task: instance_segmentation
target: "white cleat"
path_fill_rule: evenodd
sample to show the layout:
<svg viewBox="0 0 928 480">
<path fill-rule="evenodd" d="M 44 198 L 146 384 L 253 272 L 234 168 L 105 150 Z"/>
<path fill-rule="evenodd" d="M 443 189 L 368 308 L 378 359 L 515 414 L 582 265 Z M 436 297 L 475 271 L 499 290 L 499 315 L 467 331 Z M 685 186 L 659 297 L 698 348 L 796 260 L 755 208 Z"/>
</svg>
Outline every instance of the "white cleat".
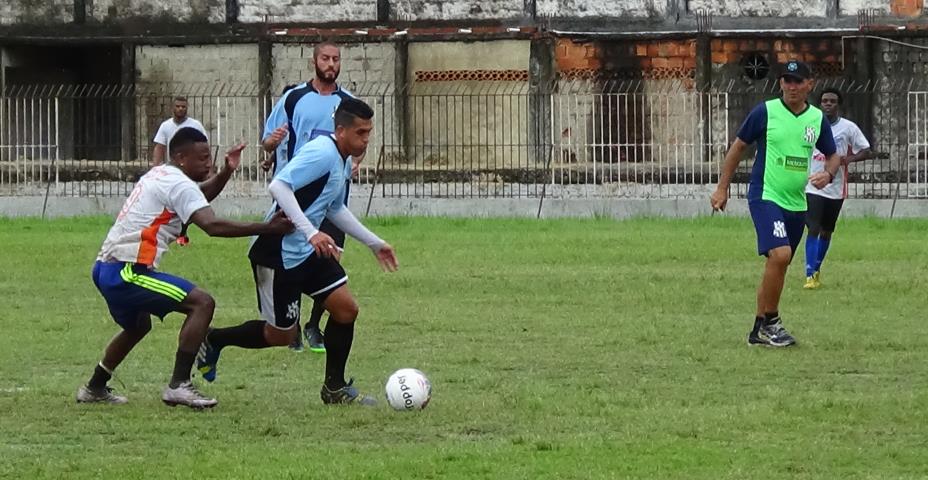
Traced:
<svg viewBox="0 0 928 480">
<path fill-rule="evenodd" d="M 189 381 L 179 385 L 177 388 L 166 387 L 162 395 L 162 400 L 166 405 L 171 406 L 183 405 L 196 409 L 212 408 L 218 404 L 218 400 L 202 395 Z"/>
<path fill-rule="evenodd" d="M 124 396 L 116 395 L 111 387 L 105 387 L 99 390 L 90 388 L 85 385 L 79 388 L 76 395 L 76 401 L 79 403 L 105 403 L 117 405 L 126 404 L 129 400 Z"/>
</svg>

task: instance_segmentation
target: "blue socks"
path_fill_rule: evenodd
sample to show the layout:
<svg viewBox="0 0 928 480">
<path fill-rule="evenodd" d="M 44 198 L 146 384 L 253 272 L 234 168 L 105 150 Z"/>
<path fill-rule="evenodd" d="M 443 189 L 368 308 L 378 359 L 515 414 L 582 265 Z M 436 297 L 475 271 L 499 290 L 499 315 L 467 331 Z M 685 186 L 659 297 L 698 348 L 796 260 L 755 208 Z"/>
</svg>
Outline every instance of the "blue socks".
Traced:
<svg viewBox="0 0 928 480">
<path fill-rule="evenodd" d="M 817 255 L 815 266 L 815 272 L 819 271 L 827 252 L 830 245 L 830 239 L 826 239 L 818 238 L 818 242 Z"/>
<path fill-rule="evenodd" d="M 811 277 L 815 271 L 817 271 L 817 266 L 820 265 L 819 256 L 819 247 L 821 240 L 817 237 L 809 235 L 807 238 L 805 247 L 806 267 L 806 276 Z"/>
</svg>

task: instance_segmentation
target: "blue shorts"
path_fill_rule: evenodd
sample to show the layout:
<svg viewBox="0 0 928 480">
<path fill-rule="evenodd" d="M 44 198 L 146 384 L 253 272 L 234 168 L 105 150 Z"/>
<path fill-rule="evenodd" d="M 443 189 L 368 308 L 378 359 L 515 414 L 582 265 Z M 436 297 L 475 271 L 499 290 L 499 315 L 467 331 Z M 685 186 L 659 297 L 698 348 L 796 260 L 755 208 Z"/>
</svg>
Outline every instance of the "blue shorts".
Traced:
<svg viewBox="0 0 928 480">
<path fill-rule="evenodd" d="M 153 314 L 161 318 L 173 311 L 178 311 L 180 305 L 190 291 L 196 286 L 185 279 L 168 274 L 154 271 L 143 265 L 131 263 L 113 263 L 97 261 L 94 265 L 92 274 L 94 283 L 106 301 L 110 312 L 116 323 L 128 330 L 138 328 L 138 320 L 141 314 Z"/>
<path fill-rule="evenodd" d="M 794 254 L 797 249 L 803 235 L 805 223 L 805 211 L 797 212 L 786 210 L 775 203 L 767 200 L 753 200 L 748 203 L 751 216 L 756 230 L 758 254 L 767 256 L 770 250 L 784 246 L 789 246 Z"/>
</svg>

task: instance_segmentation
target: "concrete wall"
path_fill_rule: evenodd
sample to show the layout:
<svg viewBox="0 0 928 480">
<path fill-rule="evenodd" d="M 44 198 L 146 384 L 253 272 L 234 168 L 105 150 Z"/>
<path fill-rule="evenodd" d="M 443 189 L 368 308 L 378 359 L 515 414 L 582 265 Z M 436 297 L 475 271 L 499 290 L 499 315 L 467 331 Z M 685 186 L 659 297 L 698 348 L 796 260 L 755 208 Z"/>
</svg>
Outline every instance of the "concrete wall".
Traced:
<svg viewBox="0 0 928 480">
<path fill-rule="evenodd" d="M 263 126 L 264 113 L 263 103 L 257 95 L 258 67 L 258 48 L 256 44 L 236 45 L 208 45 L 177 47 L 143 45 L 136 48 L 136 80 L 143 94 L 137 104 L 137 123 L 138 145 L 150 146 L 159 124 L 171 115 L 172 98 L 177 95 L 187 96 L 189 105 L 188 115 L 201 121 L 208 132 L 212 143 L 225 146 L 240 140 L 253 141 L 259 125 Z M 218 90 L 220 84 L 230 88 Z M 157 90 L 151 90 L 151 85 L 157 85 Z"/>
<path fill-rule="evenodd" d="M 519 18 L 524 16 L 524 5 L 523 0 L 453 0 L 393 0 L 390 6 L 392 19 L 409 21 L 420 20 L 448 20 L 452 19 L 471 20 Z"/>
<path fill-rule="evenodd" d="M 792 2 L 783 2 L 779 0 L 693 0 L 688 3 L 690 11 L 704 10 L 718 16 L 747 17 L 824 17 L 826 13 L 826 6 L 829 0 L 800 0 Z"/>
<path fill-rule="evenodd" d="M 536 6 L 537 14 L 542 16 L 562 18 L 566 17 L 585 18 L 646 17 L 655 17 L 664 15 L 667 10 L 667 0 L 624 0 L 620 1 L 598 0 L 537 0 Z"/>
<path fill-rule="evenodd" d="M 856 15 L 859 10 L 866 9 L 874 9 L 889 13 L 891 9 L 891 0 L 841 0 L 839 3 L 839 14 L 844 15 Z"/>
<path fill-rule="evenodd" d="M 0 5 L 0 25 L 27 24 L 45 24 L 68 23 L 72 21 L 74 16 L 74 0 L 1 0 Z"/>
<path fill-rule="evenodd" d="M 133 18 L 160 19 L 171 21 L 206 23 L 220 23 L 225 21 L 225 0 L 161 0 L 157 1 L 143 0 L 93 0 L 88 3 L 87 21 L 94 21 L 104 23 L 111 23 Z"/>
<path fill-rule="evenodd" d="M 239 21 L 246 23 L 321 23 L 341 21 L 349 21 L 357 23 L 364 23 L 376 20 L 376 0 L 315 0 L 311 1 L 303 0 L 284 1 L 266 0 L 239 0 Z"/>
<path fill-rule="evenodd" d="M 407 74 L 413 95 L 409 99 L 406 120 L 409 129 L 402 160 L 419 168 L 442 166 L 464 170 L 511 168 L 527 165 L 528 159 L 529 100 L 526 80 L 474 80 L 484 71 L 527 71 L 530 45 L 528 41 L 504 40 L 468 43 L 454 42 L 413 43 L 409 45 Z M 440 80 L 416 80 L 429 72 L 442 72 L 447 75 Z"/>
<path fill-rule="evenodd" d="M 688 0 L 683 15 L 701 10 L 710 12 L 719 17 L 785 17 L 826 18 L 835 4 L 839 15 L 853 16 L 862 8 L 876 9 L 897 17 L 915 17 L 924 15 L 924 0 L 798 0 L 794 2 L 782 2 L 778 0 Z M 337 21 L 369 26 L 378 19 L 377 0 L 238 0 L 238 21 L 245 23 L 288 23 L 321 24 Z M 160 2 L 145 0 L 86 0 L 86 22 L 118 23 L 138 18 L 158 22 L 222 23 L 226 17 L 225 0 L 167 0 Z M 410 21 L 452 20 L 460 21 L 481 20 L 507 20 L 511 22 L 521 22 L 531 18 L 531 8 L 522 0 L 388 0 L 389 20 Z M 625 18 L 663 19 L 666 26 L 675 25 L 679 19 L 669 11 L 675 0 L 535 0 L 535 13 L 539 16 L 559 19 L 600 21 L 604 19 Z M 0 4 L 0 25 L 71 23 L 74 19 L 74 0 L 3 0 Z"/>
<path fill-rule="evenodd" d="M 368 158 L 371 163 L 376 162 L 382 145 L 394 150 L 403 143 L 396 125 L 396 106 L 392 88 L 395 81 L 396 48 L 394 42 L 374 43 L 346 44 L 340 45 L 341 61 L 341 70 L 338 81 L 343 87 L 370 104 L 375 111 L 375 127 L 370 140 Z M 272 48 L 272 71 L 271 91 L 276 98 L 285 86 L 311 80 L 315 75 L 312 59 L 313 44 L 275 44 Z"/>
</svg>

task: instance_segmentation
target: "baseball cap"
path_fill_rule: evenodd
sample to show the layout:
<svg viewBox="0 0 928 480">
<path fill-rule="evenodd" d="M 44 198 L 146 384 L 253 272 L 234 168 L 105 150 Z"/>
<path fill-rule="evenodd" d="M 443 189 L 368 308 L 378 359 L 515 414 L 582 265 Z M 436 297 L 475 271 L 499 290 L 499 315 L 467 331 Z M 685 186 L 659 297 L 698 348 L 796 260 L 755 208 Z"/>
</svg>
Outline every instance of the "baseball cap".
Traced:
<svg viewBox="0 0 928 480">
<path fill-rule="evenodd" d="M 789 60 L 784 65 L 780 77 L 790 76 L 801 80 L 805 80 L 812 77 L 812 72 L 808 65 L 798 60 Z"/>
</svg>

